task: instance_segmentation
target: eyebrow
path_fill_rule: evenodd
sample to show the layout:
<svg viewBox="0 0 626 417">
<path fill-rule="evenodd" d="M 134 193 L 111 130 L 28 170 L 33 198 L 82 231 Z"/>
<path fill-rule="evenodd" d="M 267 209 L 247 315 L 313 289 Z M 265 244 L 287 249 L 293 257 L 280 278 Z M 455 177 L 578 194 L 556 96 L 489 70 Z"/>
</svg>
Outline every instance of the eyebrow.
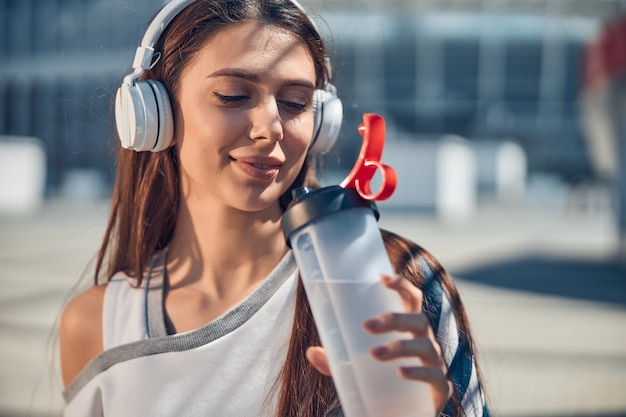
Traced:
<svg viewBox="0 0 626 417">
<path fill-rule="evenodd" d="M 219 70 L 209 75 L 207 78 L 227 77 L 231 77 L 238 78 L 254 83 L 259 83 L 260 79 L 258 75 L 242 70 L 238 69 L 224 68 L 226 69 Z M 290 86 L 297 86 L 309 88 L 313 90 L 315 89 L 315 85 L 308 80 L 300 79 L 291 79 L 286 84 Z"/>
</svg>

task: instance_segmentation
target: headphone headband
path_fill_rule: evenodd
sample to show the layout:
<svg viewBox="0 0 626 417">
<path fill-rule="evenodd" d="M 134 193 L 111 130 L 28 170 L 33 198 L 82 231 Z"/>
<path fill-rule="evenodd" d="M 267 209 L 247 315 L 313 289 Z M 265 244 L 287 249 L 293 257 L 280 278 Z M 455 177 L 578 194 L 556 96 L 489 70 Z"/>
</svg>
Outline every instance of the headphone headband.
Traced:
<svg viewBox="0 0 626 417">
<path fill-rule="evenodd" d="M 165 5 L 157 14 L 148 26 L 139 46 L 137 47 L 132 66 L 135 71 L 124 78 L 124 84 L 130 85 L 142 74 L 144 70 L 148 69 L 153 65 L 154 47 L 170 22 L 185 8 L 196 0 L 172 0 Z"/>
</svg>

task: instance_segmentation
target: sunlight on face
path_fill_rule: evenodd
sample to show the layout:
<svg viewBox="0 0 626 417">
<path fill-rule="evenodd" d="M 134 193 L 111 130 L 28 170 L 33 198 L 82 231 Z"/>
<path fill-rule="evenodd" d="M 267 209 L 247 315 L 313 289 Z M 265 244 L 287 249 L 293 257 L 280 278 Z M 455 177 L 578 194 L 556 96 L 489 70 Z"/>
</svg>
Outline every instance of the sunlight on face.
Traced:
<svg viewBox="0 0 626 417">
<path fill-rule="evenodd" d="M 295 179 L 304 161 L 313 131 L 312 99 L 315 87 L 315 70 L 312 57 L 306 44 L 288 32 L 256 22 L 249 22 L 231 26 L 214 35 L 192 59 L 182 75 L 178 90 L 175 117 L 175 142 L 180 154 L 182 193 L 189 203 L 220 204 L 244 211 L 275 210 L 278 206 L 277 200 Z"/>
</svg>

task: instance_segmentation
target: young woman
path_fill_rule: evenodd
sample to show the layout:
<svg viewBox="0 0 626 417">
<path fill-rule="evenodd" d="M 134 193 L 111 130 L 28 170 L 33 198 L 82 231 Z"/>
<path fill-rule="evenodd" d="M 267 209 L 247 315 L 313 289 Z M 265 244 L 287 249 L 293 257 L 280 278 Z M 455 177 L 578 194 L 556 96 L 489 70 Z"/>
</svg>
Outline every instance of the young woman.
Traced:
<svg viewBox="0 0 626 417">
<path fill-rule="evenodd" d="M 336 107 L 325 46 L 314 25 L 294 0 L 175 0 L 165 7 L 148 29 L 133 64 L 135 71 L 125 78 L 116 98 L 116 118 L 121 144 L 110 218 L 96 264 L 95 285 L 74 298 L 66 307 L 61 321 L 60 343 L 67 416 L 341 416 L 342 411 L 294 260 L 282 234 L 280 221 L 294 187 L 317 186 L 313 171 L 314 148 L 331 146 L 337 131 L 338 116 L 321 112 L 322 106 Z M 403 298 L 407 313 L 386 314 L 363 323 L 369 333 L 410 331 L 415 339 L 372 348 L 372 356 L 383 361 L 405 356 L 418 356 L 425 366 L 399 369 L 398 378 L 428 382 L 436 408 L 443 415 L 487 416 L 467 320 L 454 284 L 434 258 L 414 243 L 383 230 L 386 247 L 398 276 L 382 276 L 384 284 Z"/>
</svg>

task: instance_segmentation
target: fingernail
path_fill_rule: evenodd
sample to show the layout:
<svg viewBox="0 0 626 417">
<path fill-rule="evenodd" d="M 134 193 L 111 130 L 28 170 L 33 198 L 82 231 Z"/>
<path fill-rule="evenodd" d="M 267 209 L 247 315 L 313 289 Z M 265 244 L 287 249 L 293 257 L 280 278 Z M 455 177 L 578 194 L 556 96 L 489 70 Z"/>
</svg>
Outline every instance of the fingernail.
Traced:
<svg viewBox="0 0 626 417">
<path fill-rule="evenodd" d="M 424 368 L 420 367 L 399 367 L 399 372 L 401 376 L 409 378 L 418 379 L 423 379 L 427 376 L 424 372 Z"/>
<path fill-rule="evenodd" d="M 364 322 L 364 325 L 369 328 L 372 329 L 376 329 L 380 327 L 382 323 L 379 319 L 373 318 L 374 319 L 369 319 Z"/>
<path fill-rule="evenodd" d="M 400 276 L 396 275 L 382 275 L 382 281 L 385 285 L 390 286 L 388 285 L 393 285 L 397 283 L 401 280 Z"/>
<path fill-rule="evenodd" d="M 372 351 L 373 354 L 378 357 L 382 357 L 386 355 L 389 351 L 389 349 L 385 346 L 380 346 L 373 348 Z"/>
</svg>

